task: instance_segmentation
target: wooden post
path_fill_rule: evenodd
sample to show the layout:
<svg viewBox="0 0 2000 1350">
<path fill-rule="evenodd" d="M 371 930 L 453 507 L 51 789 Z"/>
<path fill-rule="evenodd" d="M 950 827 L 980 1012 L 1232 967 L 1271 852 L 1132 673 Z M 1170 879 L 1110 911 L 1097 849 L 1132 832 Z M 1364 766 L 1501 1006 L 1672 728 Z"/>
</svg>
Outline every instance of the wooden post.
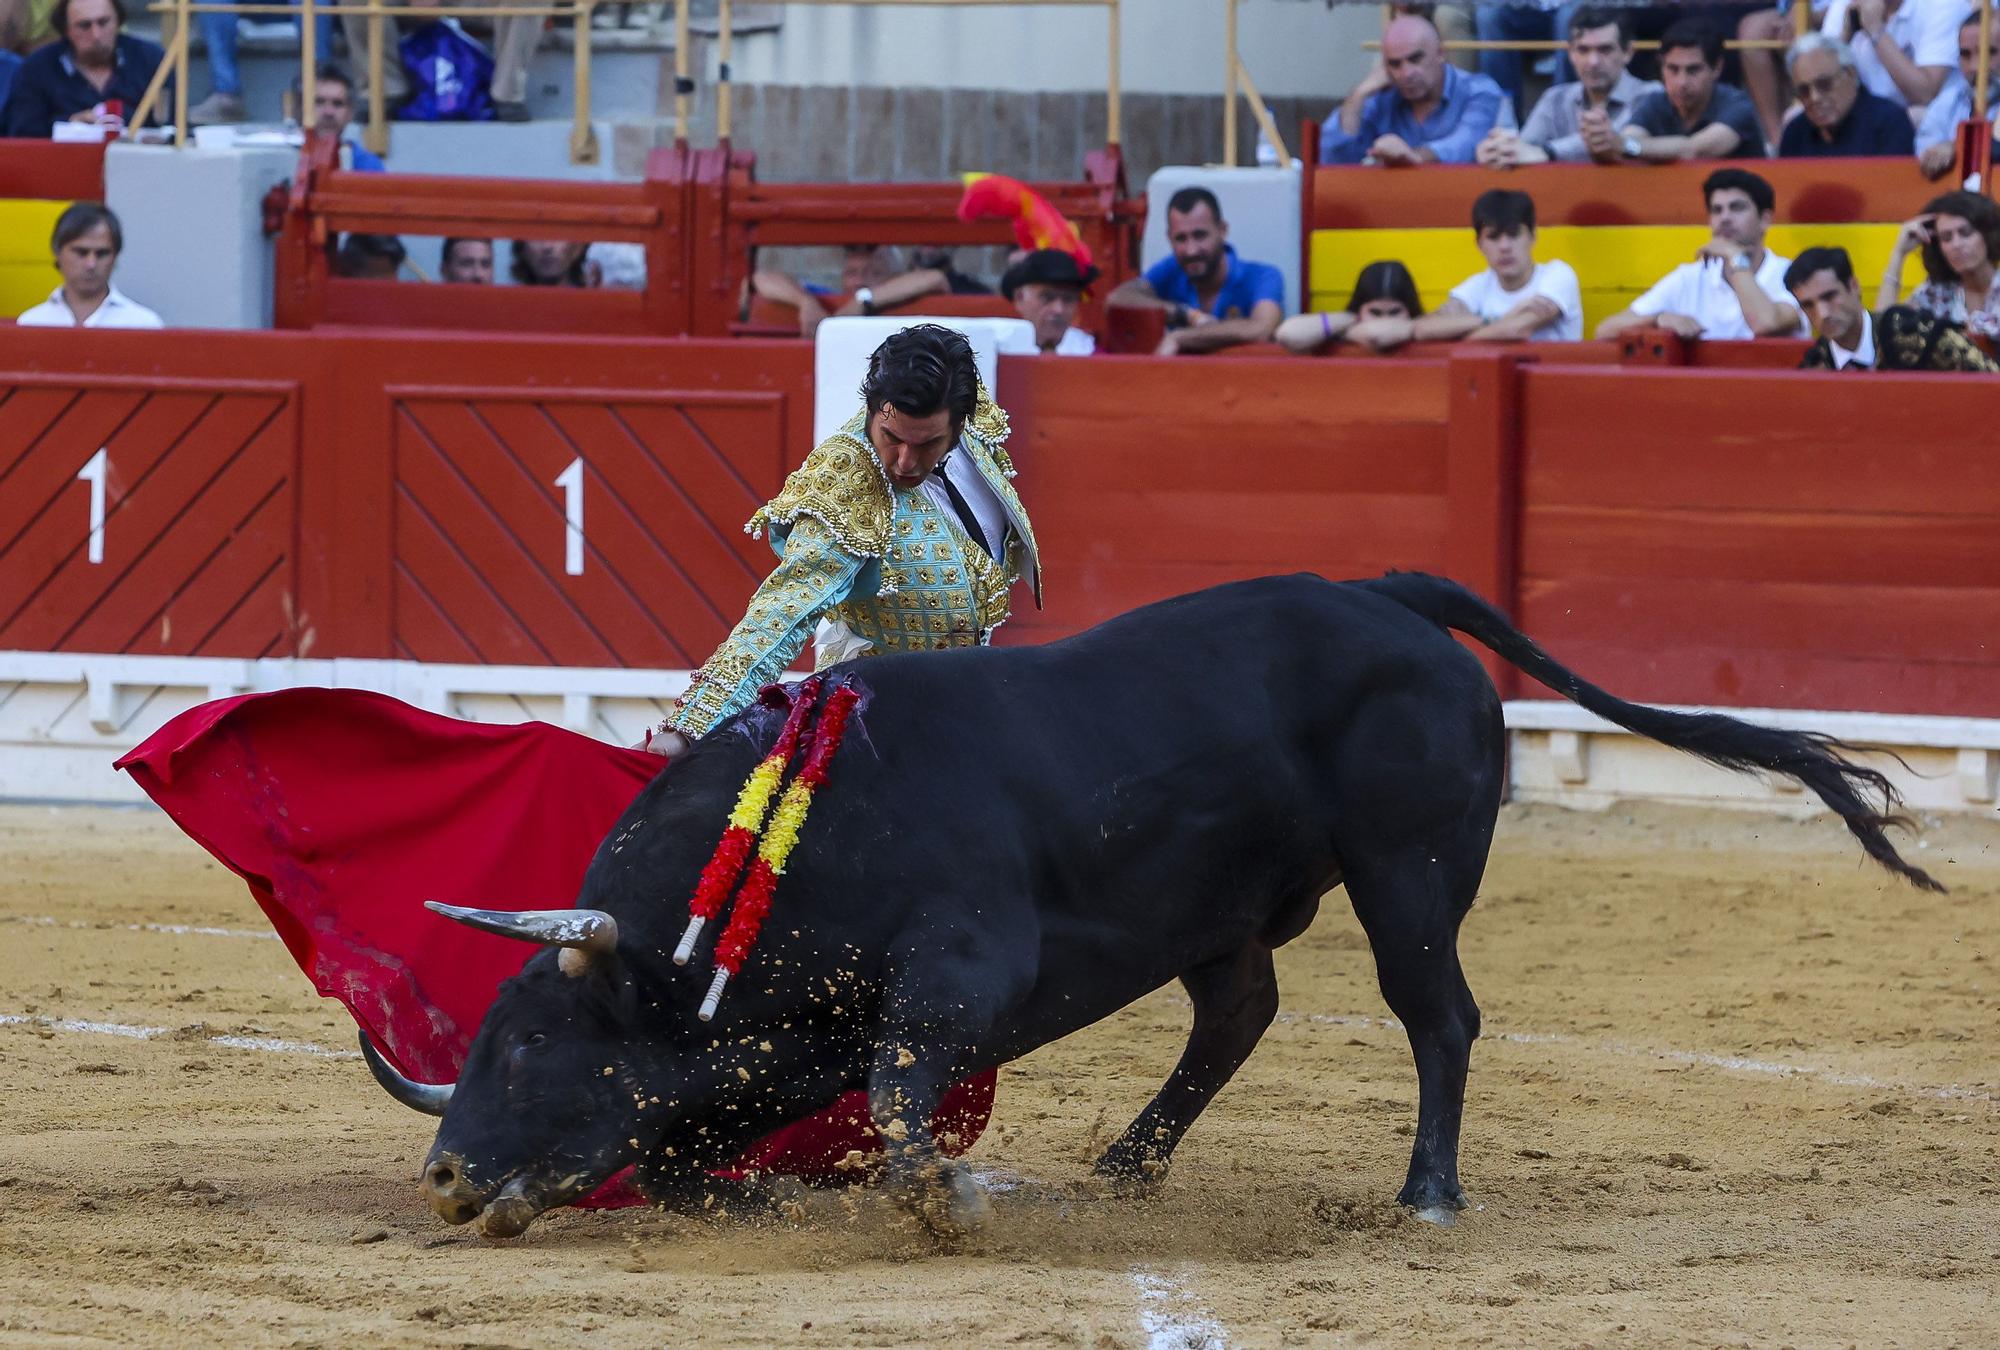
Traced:
<svg viewBox="0 0 2000 1350">
<path fill-rule="evenodd" d="M 176 0 L 177 39 L 174 50 L 175 72 L 175 130 L 174 145 L 184 148 L 188 139 L 187 111 L 188 107 L 188 53 L 192 15 L 189 8 L 189 0 Z"/>
<path fill-rule="evenodd" d="M 719 13 L 717 97 L 717 134 L 719 143 L 726 146 L 731 139 L 733 127 L 733 94 L 731 65 L 733 45 L 732 16 L 732 0 L 720 0 Z"/>
<path fill-rule="evenodd" d="M 1289 167 L 1291 156 L 1288 148 L 1246 65 L 1238 61 L 1238 74 L 1242 88 L 1249 101 L 1252 113 L 1264 138 L 1274 148 L 1279 160 L 1279 167 Z"/>
<path fill-rule="evenodd" d="M 127 123 L 124 138 L 131 139 L 152 113 L 159 100 L 167 80 L 177 68 L 181 46 L 186 42 L 185 25 L 174 24 L 174 14 L 170 11 L 166 16 L 166 23 L 175 29 L 167 38 L 167 51 Z"/>
<path fill-rule="evenodd" d="M 316 19 L 318 12 L 316 0 L 301 0 L 301 12 L 299 20 L 301 30 L 301 64 L 300 93 L 302 105 L 302 123 L 311 119 L 314 97 L 315 79 L 319 56 L 316 39 Z"/>
<path fill-rule="evenodd" d="M 1988 114 L 1988 85 L 1990 77 L 1990 46 L 1992 30 L 1992 6 L 1990 0 L 1979 0 L 1979 46 L 1977 60 L 1977 78 L 1973 93 L 1974 100 L 1973 109 L 1975 119 L 1984 122 Z"/>
<path fill-rule="evenodd" d="M 1224 147 L 1224 166 L 1234 168 L 1238 163 L 1238 138 L 1237 117 L 1239 60 L 1237 43 L 1238 0 L 1225 0 L 1225 77 L 1223 121 Z"/>
<path fill-rule="evenodd" d="M 573 18 L 573 122 L 569 148 L 573 164 L 593 164 L 599 161 L 599 149 L 591 117 L 592 21 L 594 0 L 576 0 Z"/>
<path fill-rule="evenodd" d="M 1107 143 L 1117 145 L 1122 143 L 1121 80 L 1121 13 L 1120 0 L 1108 0 L 1108 25 L 1109 61 L 1107 99 Z"/>
<path fill-rule="evenodd" d="M 386 18 L 377 10 L 368 14 L 366 24 L 368 48 L 367 53 L 369 104 L 364 141 L 370 151 L 379 156 L 389 152 L 389 133 L 386 114 L 386 97 L 384 89 Z"/>
<path fill-rule="evenodd" d="M 1795 38 L 1804 36 L 1811 30 L 1811 5 L 1800 0 L 1795 0 L 1791 7 Z"/>
<path fill-rule="evenodd" d="M 692 87 L 689 45 L 689 0 L 675 0 L 675 83 L 674 106 L 675 138 L 677 143 L 685 143 L 688 135 L 689 97 Z"/>
<path fill-rule="evenodd" d="M 1468 345 L 1448 357 L 1449 403 L 1446 456 L 1446 571 L 1511 617 L 1516 617 L 1521 464 L 1519 438 L 1523 377 L 1521 356 L 1506 350 L 1472 353 Z M 1521 676 L 1513 667 L 1475 646 L 1503 699 L 1517 696 Z"/>
</svg>

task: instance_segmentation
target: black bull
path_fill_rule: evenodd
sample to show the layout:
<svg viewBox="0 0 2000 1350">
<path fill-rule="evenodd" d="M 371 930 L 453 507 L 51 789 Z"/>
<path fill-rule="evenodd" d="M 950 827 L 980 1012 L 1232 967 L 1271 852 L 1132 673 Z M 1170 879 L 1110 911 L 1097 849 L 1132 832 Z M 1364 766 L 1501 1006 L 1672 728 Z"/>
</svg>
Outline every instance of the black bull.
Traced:
<svg viewBox="0 0 2000 1350">
<path fill-rule="evenodd" d="M 1297 575 L 1228 585 L 1152 605 L 1050 646 L 877 657 L 853 668 L 866 698 L 833 762 L 758 945 L 710 1024 L 697 1021 L 716 925 L 684 968 L 670 963 L 691 893 L 747 773 L 773 743 L 782 712 L 756 708 L 711 733 L 648 786 L 594 857 L 575 911 L 462 917 L 563 946 L 539 955 L 497 994 L 453 1089 L 418 1089 L 369 1056 L 392 1092 L 443 1114 L 423 1185 L 440 1216 L 506 1236 L 634 1162 L 656 1195 L 693 1182 L 767 1132 L 865 1086 L 892 1182 L 943 1229 L 975 1219 L 980 1196 L 929 1137 L 933 1107 L 958 1078 L 1029 1053 L 1178 978 L 1193 1001 L 1192 1034 L 1166 1085 L 1095 1166 L 1116 1179 L 1158 1176 L 1187 1128 L 1251 1053 L 1279 1006 L 1271 951 L 1305 931 L 1327 891 L 1342 883 L 1372 945 L 1382 995 L 1407 1030 L 1420 1082 L 1418 1122 L 1402 1203 L 1437 1219 L 1464 1205 L 1456 1157 L 1469 1053 L 1481 1019 L 1456 957 L 1456 935 L 1480 882 L 1504 785 L 1500 700 L 1478 661 L 1446 631 L 1465 632 L 1545 684 L 1610 721 L 1733 770 L 1766 770 L 1797 777 L 1840 814 L 1871 857 L 1923 887 L 1938 883 L 1902 861 L 1882 832 L 1896 801 L 1883 775 L 1843 759 L 1839 743 L 1711 715 L 1675 714 L 1622 701 L 1567 672 L 1470 591 L 1435 577 L 1399 574 L 1350 584 Z"/>
</svg>

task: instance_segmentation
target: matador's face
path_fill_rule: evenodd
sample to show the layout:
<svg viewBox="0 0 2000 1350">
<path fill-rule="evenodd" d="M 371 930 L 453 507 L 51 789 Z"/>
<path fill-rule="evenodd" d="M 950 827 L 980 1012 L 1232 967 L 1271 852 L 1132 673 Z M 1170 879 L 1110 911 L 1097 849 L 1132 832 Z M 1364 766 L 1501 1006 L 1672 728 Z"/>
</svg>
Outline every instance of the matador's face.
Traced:
<svg viewBox="0 0 2000 1350">
<path fill-rule="evenodd" d="M 879 459 L 895 487 L 904 491 L 916 488 L 934 471 L 957 440 L 958 428 L 954 426 L 948 409 L 942 408 L 925 416 L 916 416 L 887 402 L 868 418 L 868 434 Z"/>
</svg>

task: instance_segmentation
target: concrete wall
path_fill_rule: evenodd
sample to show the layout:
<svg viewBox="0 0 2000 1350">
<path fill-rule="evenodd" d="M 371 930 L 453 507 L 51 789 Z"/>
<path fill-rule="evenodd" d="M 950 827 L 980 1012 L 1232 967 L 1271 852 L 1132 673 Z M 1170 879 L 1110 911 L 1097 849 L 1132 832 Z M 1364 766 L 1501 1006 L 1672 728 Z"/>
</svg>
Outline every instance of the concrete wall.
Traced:
<svg viewBox="0 0 2000 1350">
<path fill-rule="evenodd" d="M 118 144 L 108 148 L 105 164 L 106 203 L 119 215 L 126 240 L 114 280 L 122 292 L 158 312 L 171 327 L 268 328 L 272 314 L 273 249 L 263 233 L 260 200 L 273 185 L 290 181 L 297 153 L 283 146 L 221 150 Z"/>
</svg>

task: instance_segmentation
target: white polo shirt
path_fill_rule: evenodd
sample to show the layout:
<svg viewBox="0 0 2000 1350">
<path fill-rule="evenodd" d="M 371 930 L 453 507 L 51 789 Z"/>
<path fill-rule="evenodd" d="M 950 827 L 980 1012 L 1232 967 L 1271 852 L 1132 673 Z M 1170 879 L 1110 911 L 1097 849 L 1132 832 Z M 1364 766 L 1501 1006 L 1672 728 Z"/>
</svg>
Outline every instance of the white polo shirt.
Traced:
<svg viewBox="0 0 2000 1350">
<path fill-rule="evenodd" d="M 1547 298 L 1558 307 L 1559 315 L 1532 332 L 1529 341 L 1582 341 L 1582 310 L 1578 277 L 1568 263 L 1556 260 L 1537 264 L 1526 282 L 1517 290 L 1507 291 L 1490 267 L 1452 288 L 1450 295 L 1487 323 L 1499 320 L 1529 298 Z"/>
<path fill-rule="evenodd" d="M 1093 336 L 1088 331 L 1072 326 L 1065 331 L 1052 353 L 1061 356 L 1085 356 L 1095 354 L 1095 344 Z"/>
<path fill-rule="evenodd" d="M 111 287 L 102 303 L 79 325 L 63 297 L 62 287 L 58 286 L 49 299 L 24 311 L 16 320 L 17 326 L 72 327 L 138 329 L 161 329 L 166 326 L 158 314 L 124 296 L 115 286 Z"/>
<path fill-rule="evenodd" d="M 1863 316 L 1864 323 L 1860 342 L 1856 350 L 1850 351 L 1829 338 L 1828 345 L 1836 371 L 1847 369 L 1849 365 L 1857 362 L 1865 368 L 1872 369 L 1877 363 L 1876 345 L 1874 340 L 1872 315 L 1864 311 Z"/>
<path fill-rule="evenodd" d="M 1722 263 L 1696 260 L 1676 268 L 1630 305 L 1631 311 L 1648 317 L 1669 311 L 1694 318 L 1702 327 L 1702 338 L 1712 340 L 1741 340 L 1755 337 L 1743 315 L 1740 300 L 1726 278 Z M 1768 251 L 1754 275 L 1758 288 L 1776 304 L 1797 308 L 1784 283 L 1784 275 L 1792 260 Z M 1803 319 L 1793 335 L 1805 336 Z"/>
<path fill-rule="evenodd" d="M 1904 0 L 1883 24 L 1886 37 L 1918 66 L 1933 66 L 1956 70 L 1958 56 L 1957 33 L 1965 18 L 1974 11 L 1968 0 Z M 1905 107 L 1909 103 L 1881 60 L 1874 42 L 1858 29 L 1850 44 L 1860 82 L 1870 91 Z M 1832 0 L 1822 24 L 1822 33 L 1840 42 L 1844 38 L 1850 0 Z"/>
</svg>

